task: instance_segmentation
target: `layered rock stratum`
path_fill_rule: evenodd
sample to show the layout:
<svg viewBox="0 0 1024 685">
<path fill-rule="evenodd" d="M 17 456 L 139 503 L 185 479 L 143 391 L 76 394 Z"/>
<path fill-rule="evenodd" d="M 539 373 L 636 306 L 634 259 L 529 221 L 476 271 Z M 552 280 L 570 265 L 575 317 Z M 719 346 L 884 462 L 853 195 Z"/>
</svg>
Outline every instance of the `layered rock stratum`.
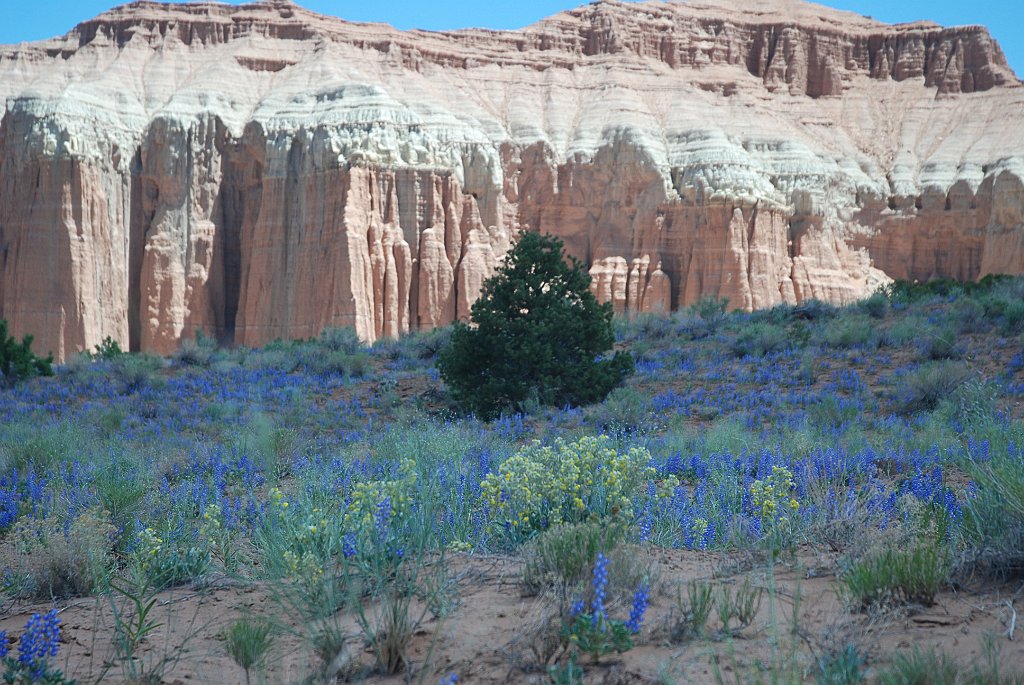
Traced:
<svg viewBox="0 0 1024 685">
<path fill-rule="evenodd" d="M 570 10 L 518 31 L 401 32 L 385 25 L 357 24 L 314 14 L 284 0 L 249 5 L 132 3 L 83 23 L 61 38 L 0 48 L 0 316 L 62 359 L 110 336 L 124 346 L 166 354 L 199 329 L 231 344 L 259 345 L 277 338 L 313 336 L 327 325 L 351 325 L 367 340 L 443 325 L 468 314 L 471 303 L 521 228 L 557 234 L 590 268 L 596 293 L 621 313 L 669 311 L 706 296 L 727 297 L 733 307 L 758 308 L 815 298 L 842 304 L 860 298 L 888 279 L 977 278 L 990 273 L 1024 273 L 1024 88 L 985 29 L 918 23 L 894 26 L 815 5 L 785 0 L 751 3 L 736 0 L 630 3 L 607 0 Z"/>
</svg>

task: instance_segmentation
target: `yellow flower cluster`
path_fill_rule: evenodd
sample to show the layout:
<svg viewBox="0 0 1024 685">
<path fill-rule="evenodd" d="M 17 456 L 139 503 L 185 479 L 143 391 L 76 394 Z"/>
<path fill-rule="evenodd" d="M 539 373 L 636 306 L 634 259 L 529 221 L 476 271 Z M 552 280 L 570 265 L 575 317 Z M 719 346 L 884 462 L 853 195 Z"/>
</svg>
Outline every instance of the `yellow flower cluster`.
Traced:
<svg viewBox="0 0 1024 685">
<path fill-rule="evenodd" d="M 792 471 L 785 467 L 773 466 L 771 475 L 765 480 L 755 480 L 751 485 L 750 489 L 754 510 L 764 523 L 779 521 L 783 522 L 788 520 L 789 513 L 798 511 L 800 507 L 799 500 L 794 497 L 795 484 Z"/>
<path fill-rule="evenodd" d="M 324 575 L 324 565 L 317 556 L 307 551 L 299 555 L 291 551 L 285 551 L 283 555 L 291 580 L 297 584 L 304 586 L 308 591 L 315 588 Z"/>
<path fill-rule="evenodd" d="M 285 499 L 284 494 L 278 487 L 272 487 L 267 495 L 271 506 L 279 510 L 286 510 L 289 506 L 289 502 Z"/>
<path fill-rule="evenodd" d="M 709 522 L 705 518 L 699 517 L 693 520 L 691 524 L 691 531 L 694 540 L 702 540 L 707 532 L 709 526 Z"/>
<path fill-rule="evenodd" d="M 222 528 L 223 515 L 220 507 L 216 504 L 210 504 L 205 508 L 200 525 L 200 531 L 202 535 L 208 535 L 214 533 Z"/>
<path fill-rule="evenodd" d="M 163 545 L 163 540 L 159 537 L 154 529 L 148 527 L 137 534 L 138 542 L 138 546 L 136 552 L 141 568 L 145 569 L 148 568 L 153 558 L 157 556 L 162 549 Z"/>
<path fill-rule="evenodd" d="M 621 455 L 612 447 L 609 438 L 601 437 L 583 437 L 576 442 L 568 443 L 560 439 L 551 446 L 543 446 L 536 442 L 522 449 L 502 464 L 497 473 L 490 473 L 481 484 L 484 499 L 497 519 L 519 532 L 527 532 L 562 523 L 583 521 L 593 515 L 632 515 L 631 497 L 641 485 L 653 478 L 655 471 L 649 466 L 650 455 L 646 450 L 635 448 Z"/>
<path fill-rule="evenodd" d="M 411 492 L 417 481 L 417 473 L 415 463 L 412 459 L 406 459 L 401 462 L 398 479 L 369 481 L 358 483 L 353 487 L 348 505 L 343 516 L 342 525 L 345 530 L 358 533 L 371 531 L 381 506 L 386 499 L 389 503 L 391 521 L 401 521 L 410 510 L 412 503 Z"/>
</svg>

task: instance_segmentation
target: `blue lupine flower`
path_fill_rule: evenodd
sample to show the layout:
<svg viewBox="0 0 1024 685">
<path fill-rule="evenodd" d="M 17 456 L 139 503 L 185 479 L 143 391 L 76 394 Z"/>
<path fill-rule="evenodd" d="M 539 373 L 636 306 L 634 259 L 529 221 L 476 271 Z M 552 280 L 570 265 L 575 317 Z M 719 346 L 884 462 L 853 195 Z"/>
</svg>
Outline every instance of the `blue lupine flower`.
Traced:
<svg viewBox="0 0 1024 685">
<path fill-rule="evenodd" d="M 440 681 L 440 685 L 454 685 L 460 680 L 458 676 L 453 671 L 447 675 L 449 676 L 442 677 Z"/>
<path fill-rule="evenodd" d="M 626 623 L 627 629 L 634 634 L 638 633 L 648 606 L 649 600 L 649 588 L 642 584 L 637 589 L 634 595 L 629 619 Z"/>
<path fill-rule="evenodd" d="M 0 658 L 3 658 L 7 656 L 9 652 L 7 641 L 7 636 L 6 631 L 0 631 Z"/>
<path fill-rule="evenodd" d="M 59 649 L 60 623 L 56 609 L 52 609 L 44 615 L 36 613 L 30 618 L 20 639 L 18 647 L 19 651 L 18 661 L 31 670 L 33 678 L 40 679 L 45 670 L 45 663 L 48 658 L 56 656 Z"/>
<path fill-rule="evenodd" d="M 570 615 L 573 617 L 577 616 L 583 613 L 584 609 L 584 600 L 581 598 L 577 598 L 571 606 L 570 611 Z"/>
<path fill-rule="evenodd" d="M 609 561 L 605 555 L 599 552 L 596 559 L 593 574 L 593 585 L 595 597 L 592 606 L 592 621 L 595 628 L 603 624 L 607 618 L 604 606 L 608 581 L 608 575 L 607 566 Z"/>
<path fill-rule="evenodd" d="M 342 551 L 345 558 L 351 558 L 357 554 L 356 539 L 355 534 L 349 533 L 344 536 L 343 540 Z"/>
</svg>

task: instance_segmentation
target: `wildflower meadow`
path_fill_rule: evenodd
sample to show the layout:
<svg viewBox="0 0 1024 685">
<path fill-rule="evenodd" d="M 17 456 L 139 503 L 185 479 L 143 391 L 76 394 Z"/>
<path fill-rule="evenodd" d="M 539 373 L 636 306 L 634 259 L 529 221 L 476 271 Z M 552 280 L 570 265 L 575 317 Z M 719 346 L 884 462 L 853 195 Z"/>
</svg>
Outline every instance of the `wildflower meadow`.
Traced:
<svg viewBox="0 0 1024 685">
<path fill-rule="evenodd" d="M 1024 683 L 1024 654 L 1016 611 L 1024 568 L 1024 278 L 991 278 L 979 284 L 893 284 L 864 301 L 840 308 L 813 301 L 748 314 L 711 300 L 669 316 L 617 320 L 615 350 L 631 353 L 637 370 L 602 402 L 583 407 L 533 404 L 483 420 L 456 407 L 436 369 L 451 332 L 441 329 L 365 346 L 348 329 L 329 329 L 313 340 L 276 342 L 260 349 L 220 346 L 201 335 L 168 358 L 105 348 L 53 366 L 54 376 L 32 378 L 0 389 L 0 667 L 7 683 L 336 683 Z"/>
</svg>

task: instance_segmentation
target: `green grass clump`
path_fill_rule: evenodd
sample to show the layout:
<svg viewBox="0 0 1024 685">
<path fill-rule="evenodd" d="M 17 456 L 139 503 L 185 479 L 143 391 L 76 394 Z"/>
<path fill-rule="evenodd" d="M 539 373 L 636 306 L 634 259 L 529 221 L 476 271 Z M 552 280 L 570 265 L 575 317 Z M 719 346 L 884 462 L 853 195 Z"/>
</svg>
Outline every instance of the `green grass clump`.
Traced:
<svg viewBox="0 0 1024 685">
<path fill-rule="evenodd" d="M 923 544 L 911 550 L 890 549 L 870 554 L 854 563 L 840 578 L 841 588 L 854 608 L 863 610 L 916 603 L 928 606 L 933 605 L 936 594 L 948 583 L 952 569 L 952 564 L 947 551 L 936 544 Z"/>
<path fill-rule="evenodd" d="M 272 645 L 271 632 L 271 626 L 269 622 L 243 618 L 232 623 L 224 633 L 225 649 L 234 662 L 244 670 L 246 684 L 250 684 L 251 672 L 262 666 Z"/>
<path fill-rule="evenodd" d="M 881 670 L 878 675 L 879 685 L 1024 685 L 1024 673 L 1007 673 L 1002 665 L 998 648 L 991 640 L 985 643 L 985 658 L 983 662 L 973 664 L 968 668 L 961 665 L 948 655 L 934 650 L 922 650 L 916 647 L 911 651 L 896 654 L 889 666 Z"/>
</svg>

